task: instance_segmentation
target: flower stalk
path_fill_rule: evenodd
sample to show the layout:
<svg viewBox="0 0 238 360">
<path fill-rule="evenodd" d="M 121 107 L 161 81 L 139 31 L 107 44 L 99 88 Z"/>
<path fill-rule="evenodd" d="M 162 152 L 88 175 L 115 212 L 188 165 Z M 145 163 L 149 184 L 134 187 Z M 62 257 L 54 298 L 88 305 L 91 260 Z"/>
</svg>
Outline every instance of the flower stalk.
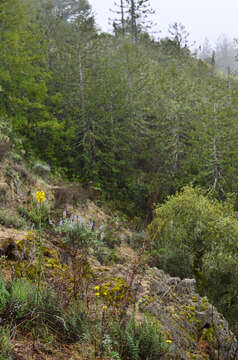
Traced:
<svg viewBox="0 0 238 360">
<path fill-rule="evenodd" d="M 41 220 L 42 214 L 42 204 L 45 200 L 45 193 L 42 191 L 38 191 L 36 195 L 37 202 L 39 203 L 39 225 L 38 229 L 37 246 L 37 291 L 36 293 L 37 295 L 36 303 L 38 306 L 39 302 L 39 297 L 41 281 L 42 273 L 43 252 L 42 243 L 42 218 Z"/>
</svg>

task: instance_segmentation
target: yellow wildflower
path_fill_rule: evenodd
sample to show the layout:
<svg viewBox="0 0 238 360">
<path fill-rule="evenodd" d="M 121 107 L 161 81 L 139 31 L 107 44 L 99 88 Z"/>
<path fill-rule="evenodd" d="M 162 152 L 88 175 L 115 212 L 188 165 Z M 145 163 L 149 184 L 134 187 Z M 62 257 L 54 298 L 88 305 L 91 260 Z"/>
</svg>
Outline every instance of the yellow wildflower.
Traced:
<svg viewBox="0 0 238 360">
<path fill-rule="evenodd" d="M 37 202 L 39 202 L 40 203 L 45 201 L 45 192 L 43 191 L 38 191 L 36 195 Z"/>
<path fill-rule="evenodd" d="M 107 308 L 107 306 L 105 304 L 103 307 L 103 310 L 106 310 Z"/>
<path fill-rule="evenodd" d="M 101 293 L 97 292 L 96 291 L 95 296 L 100 296 L 100 294 Z"/>
<path fill-rule="evenodd" d="M 95 291 L 99 290 L 99 286 L 95 286 L 94 289 L 95 290 L 97 290 Z"/>
<path fill-rule="evenodd" d="M 167 338 L 166 343 L 172 343 L 172 340 L 168 339 Z"/>
</svg>

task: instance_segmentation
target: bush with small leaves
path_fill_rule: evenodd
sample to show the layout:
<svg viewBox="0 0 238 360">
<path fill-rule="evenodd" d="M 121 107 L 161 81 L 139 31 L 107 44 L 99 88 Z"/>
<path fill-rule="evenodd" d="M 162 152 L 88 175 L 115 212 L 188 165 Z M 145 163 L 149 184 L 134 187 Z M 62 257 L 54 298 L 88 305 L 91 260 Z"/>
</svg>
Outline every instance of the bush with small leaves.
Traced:
<svg viewBox="0 0 238 360">
<path fill-rule="evenodd" d="M 151 225 L 153 240 L 153 249 L 165 248 L 168 255 L 172 254 L 173 259 L 178 255 L 184 254 L 184 259 L 183 263 L 185 266 L 184 271 L 187 271 L 191 262 L 191 270 L 197 281 L 198 286 L 200 290 L 203 282 L 203 272 L 205 272 L 206 258 L 216 258 L 222 253 L 232 257 L 238 252 L 237 240 L 238 234 L 238 226 L 237 215 L 234 211 L 233 207 L 233 203 L 229 200 L 225 202 L 221 202 L 206 194 L 205 191 L 197 187 L 186 186 L 181 192 L 169 197 L 166 203 L 157 206 L 154 219 Z"/>
</svg>

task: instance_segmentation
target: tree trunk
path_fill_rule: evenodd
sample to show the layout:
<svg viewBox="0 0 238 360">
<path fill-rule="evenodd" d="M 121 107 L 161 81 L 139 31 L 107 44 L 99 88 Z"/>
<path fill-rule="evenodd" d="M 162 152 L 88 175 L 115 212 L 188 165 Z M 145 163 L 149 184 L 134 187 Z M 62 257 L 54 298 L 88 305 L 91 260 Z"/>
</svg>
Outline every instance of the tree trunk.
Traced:
<svg viewBox="0 0 238 360">
<path fill-rule="evenodd" d="M 215 115 L 216 111 L 216 104 L 214 104 L 214 120 L 215 130 L 215 134 L 213 138 L 213 168 L 214 184 L 213 186 L 215 190 L 217 189 L 219 180 L 219 166 L 218 162 L 217 145 L 217 120 Z"/>
<path fill-rule="evenodd" d="M 138 41 L 137 27 L 136 20 L 136 15 L 135 0 L 131 0 L 130 12 L 131 14 L 131 26 L 132 38 L 135 43 L 139 42 Z"/>
<path fill-rule="evenodd" d="M 122 33 L 122 37 L 125 38 L 125 25 L 124 10 L 124 5 L 123 0 L 121 0 L 120 4 L 121 10 L 121 19 Z"/>
</svg>

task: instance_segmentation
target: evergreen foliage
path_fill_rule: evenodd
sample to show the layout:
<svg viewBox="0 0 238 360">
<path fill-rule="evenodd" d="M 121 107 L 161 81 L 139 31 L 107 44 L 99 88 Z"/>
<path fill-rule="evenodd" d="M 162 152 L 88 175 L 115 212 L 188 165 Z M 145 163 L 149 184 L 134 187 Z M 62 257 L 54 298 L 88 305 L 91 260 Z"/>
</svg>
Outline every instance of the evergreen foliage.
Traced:
<svg viewBox="0 0 238 360">
<path fill-rule="evenodd" d="M 154 204 L 164 202 L 166 198 L 190 184 L 203 187 L 213 193 L 214 199 L 207 198 L 196 188 L 189 187 L 157 209 L 155 222 L 160 221 L 157 231 L 160 246 L 155 245 L 151 261 L 163 263 L 170 271 L 175 272 L 176 259 L 187 257 L 187 266 L 179 268 L 182 274 L 195 274 L 202 284 L 200 273 L 207 269 L 207 283 L 214 287 L 213 276 L 217 278 L 224 275 L 231 287 L 221 297 L 219 287 L 211 294 L 225 311 L 236 312 L 233 281 L 230 275 L 232 260 L 237 267 L 236 226 L 236 212 L 217 200 L 227 200 L 229 193 L 238 194 L 238 129 L 237 125 L 238 105 L 238 81 L 235 73 L 217 70 L 221 57 L 225 58 L 228 45 L 224 38 L 217 61 L 207 43 L 205 61 L 196 58 L 189 49 L 190 43 L 187 32 L 183 25 L 176 22 L 170 28 L 170 38 L 154 40 L 149 33 L 151 24 L 147 20 L 152 14 L 148 0 L 121 0 L 118 4 L 120 8 L 120 19 L 114 23 L 114 34 L 100 33 L 95 24 L 93 10 L 87 0 L 9 0 L 0 2 L 0 159 L 7 155 L 10 147 L 14 148 L 15 158 L 20 162 L 23 155 L 35 164 L 35 172 L 62 174 L 70 180 L 78 181 L 86 187 L 97 190 L 102 201 L 113 200 L 116 207 L 134 220 L 134 224 L 143 222 L 148 223 L 152 220 Z M 88 234 L 88 228 L 81 227 L 73 230 L 63 228 L 60 234 L 67 232 L 68 245 L 75 241 L 77 232 L 77 251 L 81 251 L 85 238 L 93 242 L 94 234 Z M 40 217 L 33 204 L 32 209 L 18 208 L 21 214 L 37 226 Z M 43 209 L 42 222 L 46 225 L 49 219 L 49 209 Z M 7 220 L 3 212 L 0 221 L 6 225 Z M 219 257 L 219 251 L 227 260 L 226 265 Z M 237 194 L 233 206 L 237 210 Z M 19 227 L 25 224 L 21 220 Z"/>
<path fill-rule="evenodd" d="M 11 145 L 17 139 L 21 138 L 21 147 L 34 162 L 37 157 L 46 162 L 53 169 L 87 185 L 92 184 L 100 188 L 105 198 L 116 198 L 120 208 L 127 211 L 128 215 L 142 216 L 146 210 L 147 221 L 151 218 L 151 205 L 189 183 L 215 188 L 219 197 L 224 198 L 226 192 L 236 192 L 238 183 L 233 180 L 237 175 L 237 130 L 236 121 L 238 108 L 237 99 L 237 81 L 231 72 L 227 78 L 216 73 L 210 65 L 193 57 L 189 49 L 188 33 L 182 24 L 174 23 L 170 28 L 171 37 L 158 41 L 152 40 L 143 24 L 143 18 L 151 14 L 148 1 L 126 1 L 119 4 L 124 17 L 124 36 L 97 33 L 92 8 L 87 1 L 59 1 L 11 0 L 1 4 L 1 44 L 0 91 L 1 115 L 11 132 L 5 135 L 11 138 Z M 131 36 L 126 36 L 126 26 L 130 29 Z"/>
</svg>

